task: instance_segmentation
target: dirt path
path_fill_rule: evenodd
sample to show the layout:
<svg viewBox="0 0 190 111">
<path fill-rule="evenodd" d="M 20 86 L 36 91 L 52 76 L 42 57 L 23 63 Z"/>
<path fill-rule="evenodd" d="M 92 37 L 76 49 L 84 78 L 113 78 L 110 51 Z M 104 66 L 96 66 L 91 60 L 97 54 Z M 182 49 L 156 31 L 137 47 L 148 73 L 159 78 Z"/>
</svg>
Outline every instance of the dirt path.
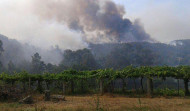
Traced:
<svg viewBox="0 0 190 111">
<path fill-rule="evenodd" d="M 88 111 L 92 110 L 96 111 L 98 109 L 101 111 L 100 109 L 107 111 L 157 111 L 190 111 L 190 99 L 178 98 L 173 98 L 169 99 L 163 98 L 133 98 L 119 97 L 100 96 L 102 97 L 94 96 L 84 96 L 86 97 L 78 96 L 68 96 L 66 97 L 66 101 L 62 102 L 54 103 L 56 102 L 44 102 L 42 97 L 41 96 L 34 99 L 36 100 L 35 104 L 29 105 L 24 105 L 16 103 L 0 103 L 0 111 L 58 111 L 83 111 Z"/>
</svg>

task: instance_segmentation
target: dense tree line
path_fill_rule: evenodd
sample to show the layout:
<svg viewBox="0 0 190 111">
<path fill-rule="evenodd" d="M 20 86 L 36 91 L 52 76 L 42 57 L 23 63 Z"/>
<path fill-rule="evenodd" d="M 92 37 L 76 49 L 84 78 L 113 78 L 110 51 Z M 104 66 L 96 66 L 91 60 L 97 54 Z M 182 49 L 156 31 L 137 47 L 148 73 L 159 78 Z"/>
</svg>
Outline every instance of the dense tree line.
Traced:
<svg viewBox="0 0 190 111">
<path fill-rule="evenodd" d="M 66 67 L 78 70 L 91 70 L 99 68 L 97 63 L 94 57 L 89 49 L 82 49 L 84 50 L 79 50 L 75 51 L 67 50 L 65 51 L 63 57 L 64 57 L 60 64 L 63 66 L 67 66 Z"/>
<path fill-rule="evenodd" d="M 190 65 L 190 59 L 189 61 L 190 53 L 190 48 L 189 50 L 190 44 L 190 40 L 179 40 L 173 42 L 175 43 L 171 44 L 158 43 L 138 42 L 127 43 L 99 44 L 92 44 L 90 45 L 90 49 L 92 52 L 97 62 L 101 64 L 103 68 L 110 67 L 115 69 L 119 68 L 124 67 L 128 65 L 138 65 L 136 66 L 148 65 L 161 66 L 166 65 L 170 66 L 185 65 Z M 150 59 L 152 63 L 148 63 Z"/>
<path fill-rule="evenodd" d="M 179 41 L 174 45 L 165 44 L 161 43 L 153 43 L 141 42 L 113 44 L 91 44 L 89 45 L 89 49 L 82 49 L 74 51 L 70 50 L 65 50 L 63 54 L 62 55 L 62 61 L 59 61 L 59 64 L 56 64 L 48 63 L 42 59 L 45 58 L 37 52 L 33 54 L 30 61 L 23 60 L 18 63 L 11 59 L 8 61 L 3 60 L 5 64 L 1 65 L 1 72 L 7 72 L 11 73 L 15 71 L 18 72 L 24 70 L 25 70 L 31 73 L 36 73 L 36 72 L 40 73 L 49 72 L 53 73 L 53 72 L 57 73 L 70 68 L 77 70 L 85 70 L 104 69 L 106 68 L 121 69 L 125 67 L 130 65 L 139 66 L 161 66 L 166 65 L 171 66 L 186 65 L 190 65 L 190 59 L 189 61 L 190 53 L 190 44 L 189 40 L 182 40 L 184 41 Z M 2 42 L 1 43 L 1 54 L 3 50 Z M 3 56 L 11 56 L 4 53 L 3 52 Z M 55 59 L 57 56 L 54 57 L 53 53 L 56 53 L 52 51 L 52 55 Z M 17 56 L 19 55 L 14 55 Z"/>
</svg>

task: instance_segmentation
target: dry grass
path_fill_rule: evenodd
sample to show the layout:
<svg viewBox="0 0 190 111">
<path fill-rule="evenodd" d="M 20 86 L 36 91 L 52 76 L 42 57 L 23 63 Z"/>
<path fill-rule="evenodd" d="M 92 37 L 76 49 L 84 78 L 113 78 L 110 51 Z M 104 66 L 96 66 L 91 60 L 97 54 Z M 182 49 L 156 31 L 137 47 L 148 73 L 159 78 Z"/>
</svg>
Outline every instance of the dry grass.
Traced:
<svg viewBox="0 0 190 111">
<path fill-rule="evenodd" d="M 26 105 L 17 103 L 0 103 L 0 111 L 98 111 L 147 111 L 190 111 L 190 99 L 178 98 L 173 98 L 169 99 L 163 98 L 130 98 L 118 96 L 113 97 L 107 96 L 100 96 L 93 95 L 95 96 L 70 96 L 66 97 L 66 101 L 56 103 L 52 102 L 45 102 L 43 101 L 43 97 L 41 96 L 34 97 L 36 101 L 35 104 L 30 105 Z"/>
</svg>

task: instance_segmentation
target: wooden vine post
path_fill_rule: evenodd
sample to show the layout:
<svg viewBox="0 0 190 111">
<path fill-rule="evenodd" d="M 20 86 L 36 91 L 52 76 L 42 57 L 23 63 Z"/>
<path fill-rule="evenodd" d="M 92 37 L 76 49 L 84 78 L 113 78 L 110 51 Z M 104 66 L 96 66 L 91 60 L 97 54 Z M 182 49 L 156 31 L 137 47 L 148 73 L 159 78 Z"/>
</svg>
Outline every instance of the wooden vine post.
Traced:
<svg viewBox="0 0 190 111">
<path fill-rule="evenodd" d="M 74 94 L 74 82 L 75 81 L 71 80 L 71 93 Z"/>
<path fill-rule="evenodd" d="M 141 77 L 141 82 L 140 80 L 141 85 L 141 89 L 144 94 L 143 82 L 143 77 Z"/>
<path fill-rule="evenodd" d="M 29 92 L 31 95 L 31 78 L 29 76 Z"/>
<path fill-rule="evenodd" d="M 178 97 L 180 95 L 179 92 L 180 87 L 179 86 L 179 79 L 177 80 L 178 88 Z"/>
<path fill-rule="evenodd" d="M 81 81 L 81 92 L 84 93 L 84 79 L 79 80 Z"/>
<path fill-rule="evenodd" d="M 100 79 L 100 94 L 103 95 L 104 94 L 104 90 L 103 79 Z"/>
<path fill-rule="evenodd" d="M 185 92 L 185 96 L 189 96 L 190 94 L 188 87 L 188 84 L 189 80 L 188 79 L 184 79 L 184 84 Z"/>
<path fill-rule="evenodd" d="M 147 78 L 147 95 L 148 97 L 152 97 L 153 95 L 153 82 L 152 78 Z"/>
<path fill-rule="evenodd" d="M 63 81 L 62 84 L 62 94 L 65 95 L 66 93 L 66 82 Z"/>
<path fill-rule="evenodd" d="M 124 94 L 126 86 L 125 79 L 122 78 L 122 91 Z"/>
</svg>

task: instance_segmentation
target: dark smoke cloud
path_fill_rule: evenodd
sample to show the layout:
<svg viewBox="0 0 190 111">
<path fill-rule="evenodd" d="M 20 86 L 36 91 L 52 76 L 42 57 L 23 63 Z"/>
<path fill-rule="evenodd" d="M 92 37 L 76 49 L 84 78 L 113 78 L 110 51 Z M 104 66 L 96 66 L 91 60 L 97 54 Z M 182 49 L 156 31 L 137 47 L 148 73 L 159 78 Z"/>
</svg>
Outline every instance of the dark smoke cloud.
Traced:
<svg viewBox="0 0 190 111">
<path fill-rule="evenodd" d="M 133 23 L 129 20 L 130 19 L 124 18 L 125 12 L 124 7 L 116 4 L 114 2 L 107 0 L 35 0 L 34 4 L 34 12 L 42 18 L 42 19 L 55 20 L 62 24 L 66 24 L 69 28 L 75 31 L 82 33 L 84 36 L 85 41 L 93 43 L 112 42 L 122 42 L 143 41 L 153 41 L 150 37 L 145 31 L 143 27 L 140 25 L 138 21 L 137 21 Z"/>
</svg>

